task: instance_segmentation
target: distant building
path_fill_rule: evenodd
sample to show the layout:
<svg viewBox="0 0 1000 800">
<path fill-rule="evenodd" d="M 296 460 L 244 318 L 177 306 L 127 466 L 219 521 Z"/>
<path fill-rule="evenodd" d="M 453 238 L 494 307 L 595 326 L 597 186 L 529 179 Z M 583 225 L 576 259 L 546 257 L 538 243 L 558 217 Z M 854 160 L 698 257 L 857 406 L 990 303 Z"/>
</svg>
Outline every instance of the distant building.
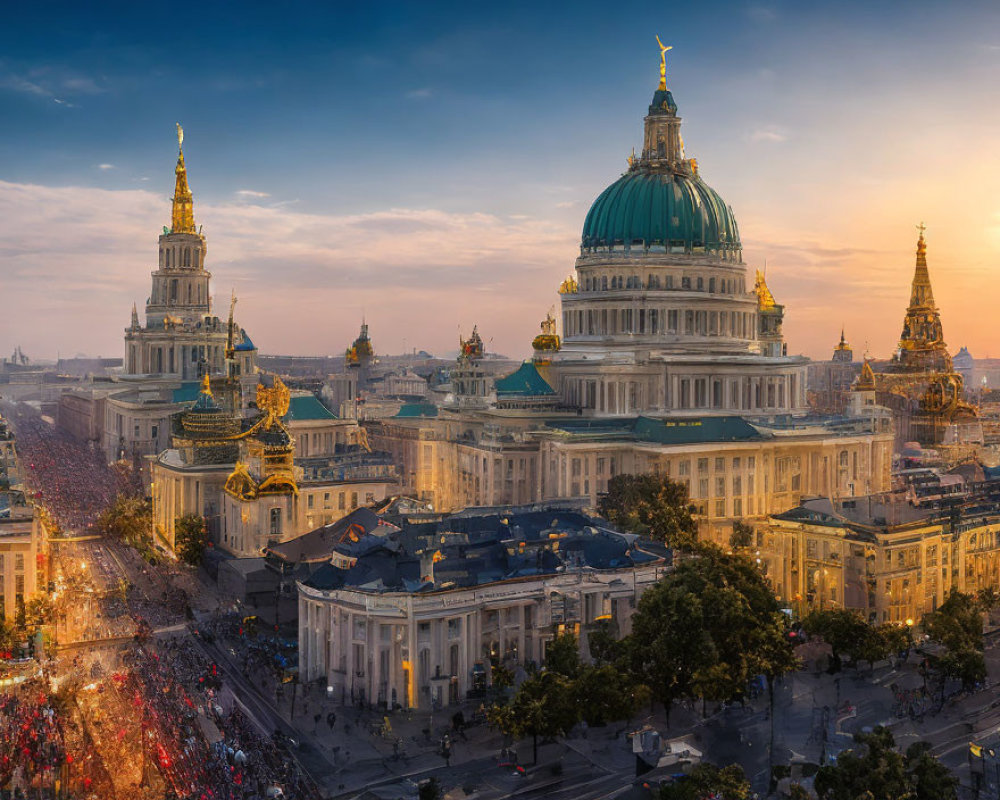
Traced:
<svg viewBox="0 0 1000 800">
<path fill-rule="evenodd" d="M 807 398 L 810 409 L 816 413 L 837 415 L 844 414 L 847 408 L 852 385 L 857 377 L 860 367 L 853 361 L 853 351 L 848 343 L 842 330 L 840 340 L 836 346 L 829 361 L 812 362 L 808 365 L 807 378 Z"/>
<path fill-rule="evenodd" d="M 933 296 L 926 258 L 926 247 L 922 226 L 916 252 L 916 263 L 910 298 L 897 351 L 889 363 L 875 372 L 876 396 L 879 404 L 892 409 L 897 443 L 916 441 L 925 446 L 948 446 L 971 449 L 983 443 L 983 433 L 976 409 L 965 399 L 964 377 L 955 370 L 944 340 L 940 316 Z"/>
</svg>

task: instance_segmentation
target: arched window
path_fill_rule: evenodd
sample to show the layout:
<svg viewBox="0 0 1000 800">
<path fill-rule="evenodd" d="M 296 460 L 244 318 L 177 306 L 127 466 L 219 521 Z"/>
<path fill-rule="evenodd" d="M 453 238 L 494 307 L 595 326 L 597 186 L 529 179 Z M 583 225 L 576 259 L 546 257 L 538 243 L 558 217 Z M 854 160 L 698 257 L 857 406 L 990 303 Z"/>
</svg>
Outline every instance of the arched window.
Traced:
<svg viewBox="0 0 1000 800">
<path fill-rule="evenodd" d="M 716 278 L 709 278 L 709 293 L 715 293 L 716 289 Z"/>
<path fill-rule="evenodd" d="M 601 283 L 601 287 L 604 292 L 608 289 L 608 279 L 606 275 L 602 277 Z"/>
</svg>

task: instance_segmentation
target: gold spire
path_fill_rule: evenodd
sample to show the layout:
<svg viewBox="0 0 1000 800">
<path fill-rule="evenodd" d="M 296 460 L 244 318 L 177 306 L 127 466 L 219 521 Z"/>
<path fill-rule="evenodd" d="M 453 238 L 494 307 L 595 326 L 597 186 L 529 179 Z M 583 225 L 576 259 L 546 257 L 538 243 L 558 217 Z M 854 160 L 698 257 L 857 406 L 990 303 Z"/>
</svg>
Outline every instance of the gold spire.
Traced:
<svg viewBox="0 0 1000 800">
<path fill-rule="evenodd" d="M 178 122 L 177 127 L 177 133 L 179 149 L 178 161 L 175 169 L 176 181 L 173 199 L 171 233 L 196 233 L 193 211 L 193 196 L 188 186 L 186 170 L 182 146 L 183 140 L 183 129 Z"/>
<path fill-rule="evenodd" d="M 661 60 L 660 69 L 660 75 L 659 90 L 664 92 L 667 88 L 666 75 L 666 52 L 672 49 L 672 46 L 665 46 L 661 41 L 657 34 L 656 38 L 660 51 Z"/>
<path fill-rule="evenodd" d="M 917 227 L 919 234 L 916 252 L 916 260 L 915 271 L 912 285 L 910 307 L 914 308 L 921 307 L 934 308 L 935 306 L 927 265 L 926 254 L 926 244 L 924 238 L 925 225 L 921 222 Z"/>
</svg>

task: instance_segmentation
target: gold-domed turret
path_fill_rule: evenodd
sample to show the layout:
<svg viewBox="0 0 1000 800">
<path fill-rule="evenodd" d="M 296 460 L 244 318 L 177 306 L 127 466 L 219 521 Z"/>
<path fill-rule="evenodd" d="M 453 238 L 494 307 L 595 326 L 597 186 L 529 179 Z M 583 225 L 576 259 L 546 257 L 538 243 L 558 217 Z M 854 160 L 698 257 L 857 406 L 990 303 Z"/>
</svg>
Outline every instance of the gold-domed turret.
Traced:
<svg viewBox="0 0 1000 800">
<path fill-rule="evenodd" d="M 183 142 L 183 129 L 178 122 L 177 130 L 179 153 L 175 171 L 176 179 L 172 210 L 171 233 L 186 233 L 193 234 L 197 233 L 193 212 L 193 196 L 188 186 L 185 162 L 182 146 Z"/>
</svg>

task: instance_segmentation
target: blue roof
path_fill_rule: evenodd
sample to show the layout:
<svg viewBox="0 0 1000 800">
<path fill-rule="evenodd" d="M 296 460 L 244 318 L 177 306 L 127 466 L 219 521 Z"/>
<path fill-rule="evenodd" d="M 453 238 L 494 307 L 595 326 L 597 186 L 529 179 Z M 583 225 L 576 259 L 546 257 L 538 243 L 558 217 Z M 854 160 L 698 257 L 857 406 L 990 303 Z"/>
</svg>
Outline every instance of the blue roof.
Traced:
<svg viewBox="0 0 1000 800">
<path fill-rule="evenodd" d="M 395 416 L 398 417 L 407 417 L 411 418 L 422 417 L 436 417 L 439 411 L 435 405 L 428 403 L 407 403 L 402 405 L 400 409 Z"/>
<path fill-rule="evenodd" d="M 284 419 L 288 421 L 297 421 L 332 419 L 338 419 L 337 415 L 328 409 L 313 395 L 291 396 L 289 403 L 289 410 Z"/>
<path fill-rule="evenodd" d="M 530 396 L 549 395 L 555 394 L 554 389 L 542 378 L 533 362 L 526 361 L 514 372 L 496 380 L 495 385 L 498 395 Z"/>
<path fill-rule="evenodd" d="M 251 351 L 256 349 L 255 345 L 247 334 L 245 330 L 241 329 L 242 341 L 234 346 L 234 350 L 243 352 L 247 351 Z"/>
<path fill-rule="evenodd" d="M 177 403 L 193 403 L 199 398 L 201 382 L 197 381 L 187 381 L 182 383 L 180 388 L 173 390 L 172 402 Z"/>
</svg>

